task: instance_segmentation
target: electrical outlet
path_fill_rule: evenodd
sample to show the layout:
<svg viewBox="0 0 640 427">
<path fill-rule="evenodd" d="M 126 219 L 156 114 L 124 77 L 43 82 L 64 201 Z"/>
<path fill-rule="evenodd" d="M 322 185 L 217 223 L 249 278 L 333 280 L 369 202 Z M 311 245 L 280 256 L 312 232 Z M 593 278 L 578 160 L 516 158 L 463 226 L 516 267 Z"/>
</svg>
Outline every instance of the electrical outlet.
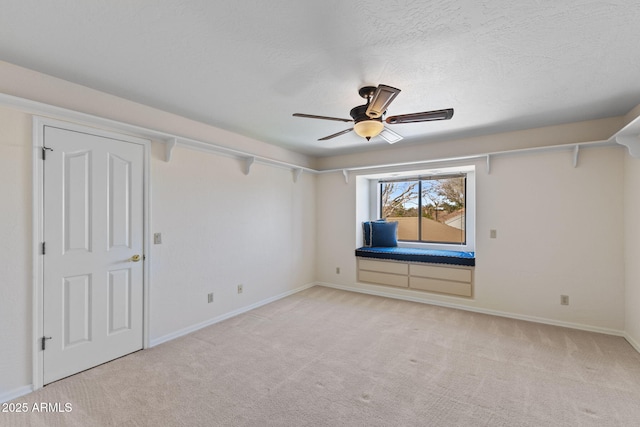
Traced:
<svg viewBox="0 0 640 427">
<path fill-rule="evenodd" d="M 214 296 L 213 291 L 212 293 L 208 293 L 208 303 L 212 303 L 214 300 Z"/>
<path fill-rule="evenodd" d="M 243 285 L 241 284 L 240 283 L 237 287 L 237 292 L 238 294 L 242 294 L 243 292 Z"/>
<path fill-rule="evenodd" d="M 561 305 L 569 305 L 569 296 L 567 295 L 561 295 L 560 300 Z"/>
<path fill-rule="evenodd" d="M 154 233 L 154 244 L 161 244 L 162 242 L 162 238 L 161 233 Z"/>
<path fill-rule="evenodd" d="M 340 267 L 336 267 L 336 274 L 340 274 Z"/>
</svg>

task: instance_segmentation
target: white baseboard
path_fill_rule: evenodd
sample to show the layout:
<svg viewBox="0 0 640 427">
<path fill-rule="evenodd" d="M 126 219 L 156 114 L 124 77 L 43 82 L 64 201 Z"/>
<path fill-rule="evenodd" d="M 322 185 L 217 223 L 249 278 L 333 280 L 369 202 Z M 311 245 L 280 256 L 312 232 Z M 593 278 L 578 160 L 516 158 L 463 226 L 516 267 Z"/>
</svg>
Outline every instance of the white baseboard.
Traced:
<svg viewBox="0 0 640 427">
<path fill-rule="evenodd" d="M 626 332 L 624 333 L 624 337 L 634 349 L 640 353 L 640 343 L 633 338 Z"/>
<path fill-rule="evenodd" d="M 151 339 L 150 343 L 150 347 L 152 347 L 188 334 L 211 325 L 215 324 L 257 308 L 286 297 L 315 286 L 317 283 L 313 282 L 294 289 L 266 299 L 250 305 L 224 314 L 200 323 L 187 327 L 166 335 L 156 338 Z"/>
<path fill-rule="evenodd" d="M 24 386 L 14 390 L 1 394 L 0 395 L 0 403 L 7 402 L 28 394 L 33 391 L 33 387 L 30 385 Z"/>
<path fill-rule="evenodd" d="M 633 343 L 624 331 L 581 324 L 561 321 L 557 320 L 494 310 L 467 306 L 462 304 L 458 304 L 409 295 L 403 295 L 387 292 L 374 286 L 365 288 L 321 282 L 315 284 L 322 286 L 349 291 L 391 298 L 434 305 L 496 316 L 509 318 L 563 327 L 624 337 L 640 352 L 640 347 Z"/>
</svg>

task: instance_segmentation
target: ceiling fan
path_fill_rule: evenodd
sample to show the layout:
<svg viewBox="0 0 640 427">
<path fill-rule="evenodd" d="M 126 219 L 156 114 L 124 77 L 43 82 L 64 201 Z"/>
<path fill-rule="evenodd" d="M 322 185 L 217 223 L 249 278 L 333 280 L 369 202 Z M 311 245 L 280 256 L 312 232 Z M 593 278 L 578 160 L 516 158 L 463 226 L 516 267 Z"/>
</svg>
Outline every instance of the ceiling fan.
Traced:
<svg viewBox="0 0 640 427">
<path fill-rule="evenodd" d="M 391 144 L 401 140 L 402 136 L 384 126 L 383 118 L 388 107 L 399 93 L 400 89 L 381 84 L 377 86 L 365 86 L 359 89 L 359 95 L 366 100 L 366 104 L 354 107 L 350 112 L 351 119 L 347 119 L 298 113 L 294 113 L 293 117 L 298 117 L 347 122 L 355 122 L 353 127 L 319 139 L 317 141 L 324 141 L 354 131 L 360 136 L 366 138 L 368 142 L 372 137 L 379 136 Z M 387 117 L 384 122 L 388 124 L 394 124 L 411 123 L 440 120 L 448 120 L 452 118 L 454 110 L 451 108 L 447 109 L 391 116 Z"/>
</svg>

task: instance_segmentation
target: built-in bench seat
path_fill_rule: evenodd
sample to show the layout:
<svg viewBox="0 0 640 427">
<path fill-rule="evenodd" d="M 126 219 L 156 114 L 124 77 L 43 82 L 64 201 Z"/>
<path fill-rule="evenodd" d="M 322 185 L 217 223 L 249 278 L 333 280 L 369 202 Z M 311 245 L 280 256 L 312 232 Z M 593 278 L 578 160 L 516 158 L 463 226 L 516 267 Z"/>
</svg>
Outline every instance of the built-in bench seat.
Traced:
<svg viewBox="0 0 640 427">
<path fill-rule="evenodd" d="M 357 261 L 357 280 L 361 282 L 443 294 L 460 297 L 473 297 L 473 280 L 475 261 L 475 252 L 466 252 L 395 247 L 363 247 L 355 250 Z"/>
<path fill-rule="evenodd" d="M 411 262 L 417 262 L 454 265 L 467 266 L 475 266 L 475 252 L 469 252 L 412 248 L 396 247 L 362 247 L 355 250 L 355 255 L 358 257 Z"/>
</svg>

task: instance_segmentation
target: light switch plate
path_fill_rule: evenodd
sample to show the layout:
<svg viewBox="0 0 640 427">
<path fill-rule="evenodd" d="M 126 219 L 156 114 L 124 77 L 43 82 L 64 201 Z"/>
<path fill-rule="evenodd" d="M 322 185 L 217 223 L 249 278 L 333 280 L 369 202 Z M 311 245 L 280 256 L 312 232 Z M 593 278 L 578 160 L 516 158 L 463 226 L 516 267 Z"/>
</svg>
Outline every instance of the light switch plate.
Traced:
<svg viewBox="0 0 640 427">
<path fill-rule="evenodd" d="M 162 238 L 161 233 L 154 233 L 154 244 L 161 244 L 162 242 Z"/>
</svg>

